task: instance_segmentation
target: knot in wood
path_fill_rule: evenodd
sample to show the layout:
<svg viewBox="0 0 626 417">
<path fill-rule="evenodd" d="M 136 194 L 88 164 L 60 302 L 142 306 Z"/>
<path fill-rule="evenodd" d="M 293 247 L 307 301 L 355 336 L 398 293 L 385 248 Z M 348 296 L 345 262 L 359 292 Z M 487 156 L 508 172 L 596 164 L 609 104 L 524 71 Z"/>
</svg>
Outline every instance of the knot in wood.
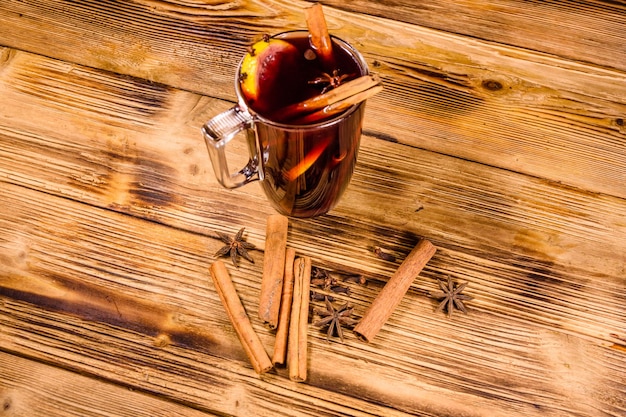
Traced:
<svg viewBox="0 0 626 417">
<path fill-rule="evenodd" d="M 486 89 L 492 91 L 497 91 L 502 89 L 503 87 L 502 83 L 496 80 L 486 80 L 482 82 L 482 86 Z"/>
</svg>

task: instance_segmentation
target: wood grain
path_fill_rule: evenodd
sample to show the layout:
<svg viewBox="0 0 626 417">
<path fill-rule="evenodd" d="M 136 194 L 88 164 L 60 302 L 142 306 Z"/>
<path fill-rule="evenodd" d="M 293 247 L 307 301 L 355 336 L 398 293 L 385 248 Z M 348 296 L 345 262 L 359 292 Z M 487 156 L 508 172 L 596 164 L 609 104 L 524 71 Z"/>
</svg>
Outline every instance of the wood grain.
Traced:
<svg viewBox="0 0 626 417">
<path fill-rule="evenodd" d="M 624 43 L 620 39 L 625 22 L 618 18 L 622 7 L 614 3 L 533 3 L 516 3 L 505 1 L 473 10 L 467 2 L 458 6 L 469 19 L 492 18 L 497 23 L 485 40 L 449 31 L 458 14 L 445 14 L 452 19 L 449 26 L 423 23 L 436 29 L 356 12 L 331 8 L 325 10 L 331 32 L 355 44 L 382 79 L 386 90 L 370 101 L 365 129 L 374 136 L 598 192 L 626 198 L 625 175 L 622 156 L 626 150 L 626 130 L 624 126 L 626 79 L 622 68 L 611 68 L 624 54 Z M 234 100 L 233 82 L 234 70 L 248 43 L 257 35 L 304 27 L 303 9 L 311 4 L 299 1 L 249 1 L 216 7 L 185 3 L 89 1 L 59 7 L 53 2 L 37 5 L 13 0 L 0 4 L 0 39 L 7 39 L 4 45 L 76 63 L 129 75 L 228 100 Z M 578 51 L 599 51 L 597 57 L 615 57 L 602 66 L 588 64 L 593 53 L 566 52 L 565 56 L 534 49 L 551 42 L 545 40 L 545 28 L 553 23 L 536 17 L 536 8 L 545 7 L 544 15 L 568 24 L 548 33 L 555 34 L 554 44 L 571 46 Z M 515 15 L 536 22 L 520 33 L 514 30 L 504 16 L 515 11 Z M 525 38 L 525 49 L 493 42 L 500 39 Z M 602 43 L 602 48 L 586 48 L 588 42 Z M 468 29 L 486 26 L 480 20 Z M 82 45 L 78 48 L 71 40 L 81 38 Z M 356 11 L 364 9 L 363 3 L 357 3 Z M 102 17 L 95 26 L 93 15 Z M 527 33 L 539 31 L 534 37 Z"/>
<path fill-rule="evenodd" d="M 619 416 L 619 392 L 624 385 L 622 369 L 626 356 L 597 339 L 576 336 L 571 324 L 594 320 L 590 327 L 601 333 L 620 331 L 624 311 L 606 311 L 603 317 L 564 317 L 557 321 L 550 319 L 539 297 L 551 297 L 539 279 L 528 285 L 538 291 L 529 302 L 504 286 L 505 282 L 494 275 L 488 278 L 502 289 L 492 295 L 481 280 L 472 280 L 469 290 L 479 301 L 469 304 L 470 314 L 450 320 L 433 314 L 435 304 L 418 291 L 426 281 L 410 292 L 372 344 L 363 344 L 350 334 L 345 345 L 326 342 L 324 333 L 310 327 L 311 358 L 308 384 L 296 393 L 283 375 L 256 380 L 215 293 L 209 288 L 204 251 L 212 254 L 221 242 L 106 210 L 85 213 L 82 203 L 56 197 L 52 204 L 38 200 L 39 192 L 8 184 L 2 188 L 0 240 L 4 254 L 12 254 L 0 280 L 2 337 L 0 347 L 95 375 L 215 411 L 243 414 L 246 409 L 272 410 L 271 402 L 282 402 L 289 415 L 308 414 L 309 401 L 302 402 L 301 393 L 314 397 L 318 414 L 327 415 L 345 406 L 374 411 L 378 405 L 391 408 L 382 414 L 410 413 L 422 410 L 437 415 L 469 413 L 477 400 L 483 411 L 495 415 L 532 415 L 537 408 L 554 415 L 587 415 L 593 408 L 604 408 Z M 138 300 L 141 311 L 169 311 L 166 316 L 190 331 L 170 333 L 167 326 L 158 333 L 133 319 L 126 308 L 125 298 Z M 260 284 L 261 266 L 244 264 L 232 274 L 246 308 L 254 312 Z M 353 287 L 352 299 L 361 313 L 380 288 L 373 281 L 369 287 Z M 104 301 L 78 310 L 67 297 L 69 288 Z M 602 294 L 617 301 L 624 293 L 600 280 L 593 285 L 603 287 Z M 237 391 L 243 387 L 260 392 L 241 398 L 238 406 L 224 392 Z M 271 346 L 273 336 L 258 321 L 254 324 L 264 343 Z M 519 315 L 500 300 L 505 293 L 512 302 L 530 309 Z M 432 274 L 450 264 L 436 255 L 428 272 Z M 557 298 L 549 307 L 557 316 L 568 311 Z M 608 305 L 590 290 L 588 303 Z M 115 319 L 102 312 L 104 304 L 122 317 Z M 452 406 L 440 399 L 455 395 L 460 402 Z M 193 328 L 203 328 L 213 338 L 199 337 Z M 585 390 L 573 390 L 580 381 L 585 381 Z M 581 298 L 579 294 L 565 298 L 574 303 Z M 46 289 L 51 285 L 61 286 L 55 293 Z M 568 312 L 594 310 L 593 305 Z M 84 304 L 91 297 L 74 298 Z M 115 245 L 105 236 L 115 237 Z"/>
<path fill-rule="evenodd" d="M 420 238 L 427 238 L 439 249 L 370 345 L 347 333 L 345 344 L 326 340 L 325 331 L 308 327 L 309 357 L 306 383 L 294 384 L 283 367 L 259 377 L 252 369 L 206 271 L 222 244 L 214 232 L 234 233 L 246 226 L 246 239 L 260 249 L 250 252 L 255 261 L 230 270 L 237 292 L 266 350 L 271 352 L 275 334 L 257 318 L 267 218 L 273 212 L 257 183 L 227 192 L 214 179 L 200 132 L 201 123 L 232 105 L 234 66 L 255 34 L 303 27 L 303 1 L 182 2 L 132 1 L 35 2 L 11 0 L 0 3 L 0 415 L 142 415 L 196 414 L 282 416 L 369 415 L 402 416 L 622 416 L 626 410 L 626 292 L 626 207 L 626 131 L 623 125 L 626 103 L 622 6 L 621 2 L 515 2 L 511 0 L 455 3 L 448 14 L 422 2 L 324 2 L 330 31 L 354 43 L 384 80 L 386 90 L 368 103 L 365 130 L 352 183 L 341 203 L 326 216 L 290 223 L 289 245 L 319 267 L 362 274 L 368 285 L 349 284 L 350 294 L 336 297 L 353 303 L 360 318 Z M 446 276 L 468 284 L 468 315 L 444 316 L 429 295 Z M 247 161 L 246 144 L 235 142 L 232 156 Z M 384 261 L 373 254 L 376 246 L 395 256 L 396 261 Z M 553 26 L 551 35 L 531 36 Z"/>
<path fill-rule="evenodd" d="M 460 1 L 440 3 L 420 0 L 353 0 L 348 3 L 338 0 L 323 0 L 324 5 L 352 12 L 372 14 L 394 21 L 399 21 L 443 31 L 549 54 L 583 62 L 625 70 L 626 64 L 623 58 L 626 53 L 626 31 L 624 18 L 626 6 L 623 2 L 574 0 L 560 1 L 534 1 L 522 2 L 511 0 Z M 581 36 L 581 31 L 585 31 L 585 36 Z"/>
<path fill-rule="evenodd" d="M 375 243 L 403 258 L 421 235 L 430 237 L 440 250 L 370 348 L 349 335 L 346 346 L 325 343 L 323 334 L 312 328 L 309 382 L 296 393 L 280 373 L 250 384 L 253 372 L 207 280 L 206 267 L 222 242 L 212 238 L 212 228 L 233 232 L 245 224 L 250 241 L 263 248 L 263 232 L 269 208 L 256 187 L 230 192 L 220 189 L 207 169 L 207 157 L 195 134 L 204 114 L 230 105 L 185 92 L 78 67 L 71 81 L 21 77 L 5 91 L 0 120 L 1 238 L 5 267 L 1 276 L 3 348 L 215 411 L 244 415 L 246 409 L 309 414 L 311 404 L 300 395 L 314 397 L 318 415 L 333 414 L 346 407 L 376 414 L 455 414 L 475 412 L 476 403 L 488 415 L 531 415 L 539 409 L 551 415 L 589 415 L 595 408 L 619 415 L 624 355 L 611 347 L 623 333 L 623 304 L 623 250 L 625 223 L 621 200 L 365 136 L 352 185 L 340 206 L 330 216 L 294 222 L 289 243 L 301 253 L 311 255 L 317 265 L 362 273 L 371 281 L 367 287 L 353 286 L 351 298 L 361 315 L 398 265 L 376 259 L 370 250 Z M 477 299 L 468 305 L 470 315 L 449 320 L 433 314 L 436 303 L 425 296 L 445 274 L 471 281 L 467 291 Z M 260 288 L 261 262 L 245 263 L 233 274 L 245 306 L 253 316 Z M 62 303 L 69 287 L 98 294 L 95 304 Z M 44 100 L 25 86 L 42 83 L 64 94 Z M 136 320 L 126 309 L 132 298 L 157 318 Z M 168 363 L 157 370 L 145 362 L 158 351 Z M 224 392 L 240 392 L 242 385 L 248 393 L 238 404 L 224 398 Z M 269 349 L 273 336 L 257 321 L 256 328 Z M 58 66 L 59 62 L 33 57 L 39 67 Z M 155 96 L 160 97 L 157 109 L 142 111 Z M 32 62 L 29 55 L 16 53 L 13 62 Z M 166 323 L 171 316 L 183 329 L 176 332 Z M 453 395 L 460 401 L 453 405 L 439 400 Z M 54 299 L 51 284 L 64 284 Z M 38 120 L 17 116 L 37 111 Z M 33 170 L 32 160 L 47 161 Z M 15 65 L 4 76 L 18 75 Z M 139 92 L 128 102 L 127 90 Z M 350 378 L 356 371 L 369 377 Z M 583 379 L 588 389 L 576 389 Z M 277 410 L 272 403 L 289 404 Z M 260 261 L 261 251 L 251 255 Z"/>
<path fill-rule="evenodd" d="M 462 251 L 462 255 L 450 255 L 447 273 L 481 279 L 490 290 L 503 291 L 490 282 L 495 273 L 502 275 L 501 289 L 512 285 L 525 300 L 527 291 L 558 291 L 563 283 L 576 282 L 569 290 L 574 297 L 575 289 L 601 279 L 618 291 L 626 256 L 621 248 L 625 237 L 623 200 L 594 194 L 559 185 L 365 136 L 351 188 L 335 213 L 321 219 L 298 221 L 291 230 L 294 238 L 307 243 L 304 249 L 318 260 L 357 270 L 370 262 L 360 260 L 374 244 L 395 248 L 401 260 L 421 236 L 427 236 L 436 244 Z M 163 96 L 161 108 L 156 113 L 136 111 L 134 116 L 123 107 L 109 116 L 102 109 L 115 109 L 126 96 L 123 89 L 146 88 L 143 83 L 83 69 L 86 80 L 97 76 L 98 86 L 111 94 L 110 99 L 87 105 L 94 90 L 83 89 L 80 82 L 68 83 L 73 93 L 67 98 L 41 100 L 15 85 L 6 91 L 0 126 L 2 141 L 0 172 L 6 181 L 209 236 L 216 229 L 232 233 L 245 225 L 250 242 L 264 249 L 264 223 L 271 209 L 256 185 L 227 193 L 214 181 L 203 144 L 197 138 L 202 115 L 220 108 L 219 102 L 203 99 L 190 93 L 151 86 L 144 100 L 137 100 L 138 110 L 155 95 Z M 548 315 L 560 314 L 551 310 L 550 303 L 562 297 L 557 293 L 541 303 Z M 31 162 L 43 154 L 47 163 L 33 171 Z M 345 253 L 345 246 L 357 243 L 360 256 Z M 392 265 L 383 271 L 371 271 L 375 278 L 392 275 Z M 524 315 L 524 309 L 503 299 L 508 309 Z M 539 289 L 532 289 L 534 280 L 552 277 Z M 36 120 L 18 116 L 36 111 L 39 116 Z M 592 325 L 582 332 L 597 335 Z M 108 85 L 122 83 L 117 93 Z M 60 111 L 61 106 L 72 106 L 70 111 Z M 125 113 L 125 119 L 113 117 Z M 490 259 L 486 265 L 478 259 Z M 547 320 L 542 315 L 533 320 Z"/>
<path fill-rule="evenodd" d="M 111 384 L 106 384 L 99 380 L 2 352 L 0 352 L 0 362 L 2 369 L 0 376 L 0 403 L 3 415 L 10 416 L 29 416 L 33 417 L 59 415 L 92 416 L 101 415 L 130 415 L 152 417 L 162 417 L 176 415 L 183 415 L 193 417 L 208 416 L 208 411 L 195 410 L 189 407 L 128 388 Z"/>
</svg>

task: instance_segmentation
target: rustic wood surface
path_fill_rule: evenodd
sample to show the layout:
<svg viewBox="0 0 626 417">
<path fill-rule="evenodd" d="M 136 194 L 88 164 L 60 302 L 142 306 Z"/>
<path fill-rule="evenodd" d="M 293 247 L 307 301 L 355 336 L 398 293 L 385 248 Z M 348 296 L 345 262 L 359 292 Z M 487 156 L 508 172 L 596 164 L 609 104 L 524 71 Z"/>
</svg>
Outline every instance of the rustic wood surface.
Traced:
<svg viewBox="0 0 626 417">
<path fill-rule="evenodd" d="M 323 217 L 290 221 L 288 243 L 318 266 L 363 274 L 368 285 L 350 284 L 349 299 L 360 317 L 421 236 L 439 248 L 376 338 L 368 345 L 347 332 L 345 343 L 327 341 L 325 331 L 310 326 L 308 381 L 293 383 L 283 368 L 258 377 L 251 367 L 211 282 L 208 269 L 222 243 L 214 232 L 234 233 L 245 226 L 247 240 L 258 247 L 239 268 L 228 266 L 239 295 L 264 345 L 271 354 L 275 333 L 257 319 L 267 217 L 273 212 L 257 183 L 229 192 L 216 183 L 199 129 L 203 122 L 234 104 L 233 77 L 238 60 L 256 35 L 304 27 L 305 1 L 113 1 L 7 0 L 0 2 L 0 416 L 170 415 L 303 416 L 341 415 L 508 416 L 626 416 L 626 3 L 615 1 L 526 1 L 498 0 L 443 2 L 396 0 L 323 1 L 330 31 L 357 46 L 386 88 L 368 103 L 359 158 L 351 185 L 339 206 Z M 468 284 L 468 315 L 436 313 L 437 302 L 427 296 L 448 276 Z M 396 261 L 381 260 L 372 253 L 377 245 L 396 257 Z"/>
</svg>

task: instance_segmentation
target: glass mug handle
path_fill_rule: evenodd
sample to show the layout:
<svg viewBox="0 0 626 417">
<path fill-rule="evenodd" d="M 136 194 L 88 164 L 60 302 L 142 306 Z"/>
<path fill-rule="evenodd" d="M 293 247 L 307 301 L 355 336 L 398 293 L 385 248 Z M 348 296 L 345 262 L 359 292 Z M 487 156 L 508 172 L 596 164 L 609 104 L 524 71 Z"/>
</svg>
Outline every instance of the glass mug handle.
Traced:
<svg viewBox="0 0 626 417">
<path fill-rule="evenodd" d="M 202 130 L 215 174 L 217 179 L 222 186 L 232 189 L 240 187 L 252 181 L 263 179 L 262 171 L 259 167 L 260 163 L 260 148 L 257 140 L 252 141 L 254 145 L 249 142 L 250 158 L 246 166 L 237 171 L 231 171 L 228 166 L 225 148 L 228 142 L 245 130 L 247 135 L 254 135 L 254 118 L 237 105 L 230 109 L 217 115 L 203 125 Z"/>
</svg>

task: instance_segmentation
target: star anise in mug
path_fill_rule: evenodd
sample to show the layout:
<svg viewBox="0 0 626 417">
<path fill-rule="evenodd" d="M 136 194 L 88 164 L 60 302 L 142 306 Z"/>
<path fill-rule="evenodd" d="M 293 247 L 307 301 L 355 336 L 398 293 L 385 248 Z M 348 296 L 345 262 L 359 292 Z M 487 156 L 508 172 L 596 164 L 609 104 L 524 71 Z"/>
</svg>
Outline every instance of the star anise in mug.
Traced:
<svg viewBox="0 0 626 417">
<path fill-rule="evenodd" d="M 314 326 L 321 327 L 328 325 L 327 340 L 335 334 L 339 337 L 342 342 L 344 341 L 342 326 L 353 326 L 359 321 L 350 317 L 353 311 L 353 307 L 347 302 L 338 308 L 333 305 L 327 296 L 325 300 L 326 309 L 314 309 L 315 313 L 321 317 L 321 319 L 313 323 Z"/>
<path fill-rule="evenodd" d="M 333 70 L 332 75 L 324 72 L 318 77 L 311 81 L 309 81 L 309 84 L 314 85 L 324 85 L 321 94 L 323 94 L 330 90 L 335 88 L 339 86 L 345 79 L 350 77 L 351 75 L 347 74 L 339 75 L 339 70 Z"/>
<path fill-rule="evenodd" d="M 243 234 L 246 228 L 241 228 L 235 236 L 233 237 L 221 232 L 216 232 L 218 236 L 226 245 L 216 252 L 216 256 L 220 257 L 230 255 L 232 262 L 235 267 L 238 267 L 238 257 L 241 256 L 252 263 L 254 263 L 252 257 L 248 254 L 248 250 L 255 249 L 255 245 L 244 241 L 243 238 Z"/>
<path fill-rule="evenodd" d="M 442 311 L 445 307 L 448 317 L 451 316 L 455 307 L 467 315 L 467 311 L 462 301 L 473 300 L 472 296 L 462 294 L 468 283 L 466 282 L 459 285 L 454 284 L 449 275 L 447 278 L 447 283 L 443 281 L 439 280 L 438 281 L 441 291 L 431 293 L 431 297 L 438 299 L 442 299 L 436 310 L 437 312 Z"/>
</svg>

